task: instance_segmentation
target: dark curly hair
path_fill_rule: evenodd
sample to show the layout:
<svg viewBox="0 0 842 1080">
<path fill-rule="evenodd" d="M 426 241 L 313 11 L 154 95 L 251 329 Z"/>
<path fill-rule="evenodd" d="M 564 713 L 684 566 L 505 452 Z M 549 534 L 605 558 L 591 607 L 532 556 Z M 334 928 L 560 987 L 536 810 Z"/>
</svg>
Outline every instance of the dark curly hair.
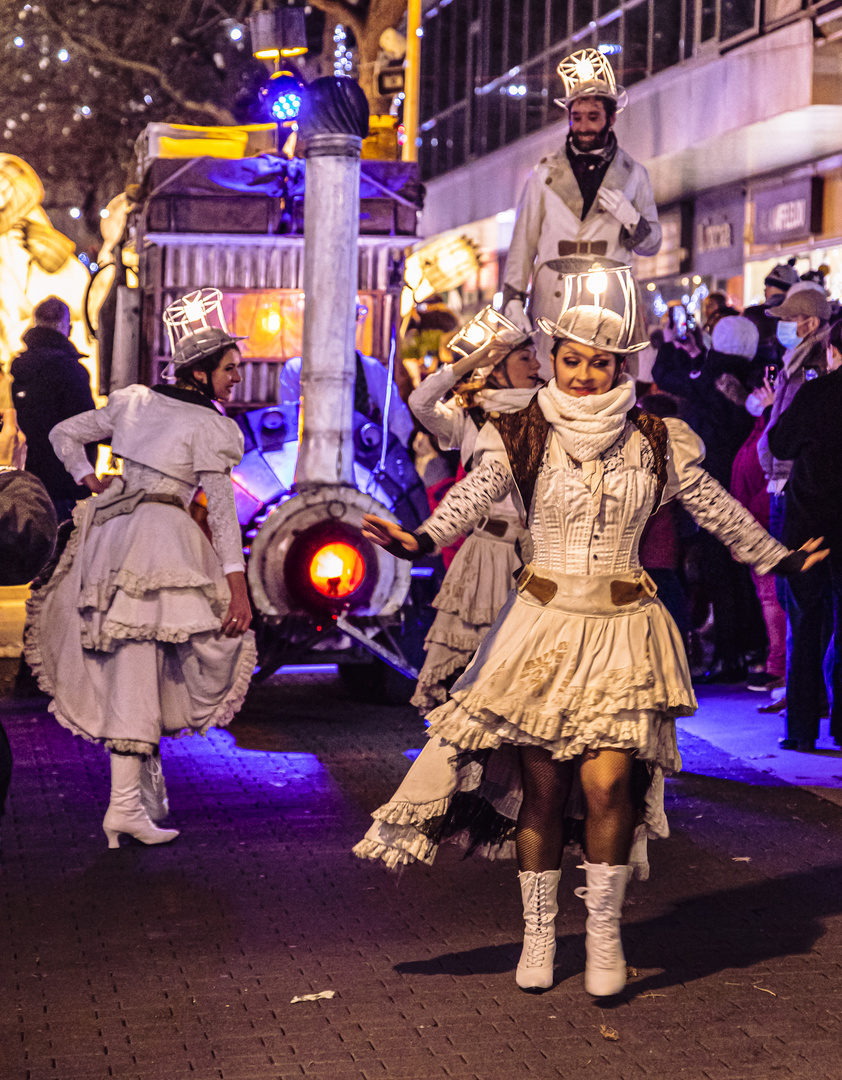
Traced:
<svg viewBox="0 0 842 1080">
<path fill-rule="evenodd" d="M 220 364 L 227 352 L 233 349 L 237 349 L 237 345 L 229 344 L 222 347 L 201 360 L 179 370 L 177 374 L 177 382 L 191 389 L 195 390 L 212 399 L 214 397 L 212 381 L 212 374 Z M 202 372 L 207 376 L 206 381 L 199 380 L 196 376 L 198 372 Z"/>
</svg>

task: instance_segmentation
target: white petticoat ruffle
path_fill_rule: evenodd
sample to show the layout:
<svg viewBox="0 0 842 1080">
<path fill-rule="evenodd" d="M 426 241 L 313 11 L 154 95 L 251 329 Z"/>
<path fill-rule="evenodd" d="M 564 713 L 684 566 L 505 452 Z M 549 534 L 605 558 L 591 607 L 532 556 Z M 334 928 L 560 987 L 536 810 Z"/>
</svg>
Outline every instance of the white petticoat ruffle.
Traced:
<svg viewBox="0 0 842 1080">
<path fill-rule="evenodd" d="M 664 776 L 681 770 L 681 762 L 676 743 L 674 717 L 693 714 L 696 704 L 682 643 L 676 627 L 659 601 L 646 598 L 622 608 L 585 615 L 563 610 L 565 576 L 537 570 L 560 583 L 558 597 L 545 606 L 530 595 L 513 593 L 468 669 L 452 688 L 450 700 L 429 713 L 430 739 L 391 801 L 374 812 L 374 823 L 354 851 L 360 858 L 379 859 L 392 869 L 412 861 L 433 862 L 439 841 L 447 840 L 499 858 L 515 854 L 505 824 L 513 831 L 523 794 L 515 749 L 516 745 L 540 745 L 561 761 L 576 758 L 589 749 L 629 749 L 649 768 L 650 780 L 630 860 L 638 877 L 648 878 L 647 839 L 669 835 L 664 806 Z M 481 804 L 482 828 L 494 830 L 500 843 L 475 847 L 479 830 L 453 828 L 446 818 L 457 797 L 467 796 Z"/>
<path fill-rule="evenodd" d="M 49 707 L 61 724 L 83 737 L 120 751 L 151 752 L 163 736 L 227 725 L 242 705 L 257 658 L 253 633 L 230 639 L 221 634 L 221 620 L 230 599 L 227 582 L 212 547 L 188 514 L 174 507 L 154 503 L 142 504 L 131 514 L 115 518 L 101 526 L 90 526 L 94 499 L 79 504 L 74 513 L 75 528 L 50 582 L 33 592 L 27 607 L 26 657 L 44 691 L 54 698 Z"/>
</svg>

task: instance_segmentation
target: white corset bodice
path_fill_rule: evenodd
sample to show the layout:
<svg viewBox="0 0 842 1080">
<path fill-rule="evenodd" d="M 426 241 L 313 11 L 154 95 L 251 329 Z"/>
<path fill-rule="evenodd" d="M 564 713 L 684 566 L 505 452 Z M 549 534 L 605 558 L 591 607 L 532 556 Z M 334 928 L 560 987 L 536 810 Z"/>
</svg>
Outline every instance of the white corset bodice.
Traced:
<svg viewBox="0 0 842 1080">
<path fill-rule="evenodd" d="M 641 535 L 650 515 L 656 497 L 657 485 L 651 463 L 644 459 L 651 457 L 651 449 L 636 429 L 593 463 L 574 464 L 551 436 L 537 480 L 531 531 L 534 546 L 533 565 L 566 574 L 601 574 L 621 572 L 639 567 L 638 548 Z"/>
</svg>

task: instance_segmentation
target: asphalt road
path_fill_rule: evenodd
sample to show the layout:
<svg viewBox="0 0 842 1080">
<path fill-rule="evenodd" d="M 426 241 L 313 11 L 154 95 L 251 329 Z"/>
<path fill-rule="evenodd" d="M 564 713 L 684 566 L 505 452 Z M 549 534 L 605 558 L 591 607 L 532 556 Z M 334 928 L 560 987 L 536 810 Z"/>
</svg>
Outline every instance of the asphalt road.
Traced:
<svg viewBox="0 0 842 1080">
<path fill-rule="evenodd" d="M 584 906 L 572 893 L 584 880 L 571 853 L 564 858 L 556 987 L 544 996 L 524 995 L 513 982 L 522 931 L 515 867 L 443 853 L 434 868 L 412 867 L 399 877 L 350 857 L 349 849 L 367 827 L 369 811 L 389 796 L 409 765 L 403 751 L 423 745 L 422 725 L 411 709 L 363 706 L 349 700 L 335 676 L 288 676 L 255 692 L 229 731 L 166 743 L 164 758 L 178 840 L 168 847 L 107 849 L 100 822 L 107 802 L 107 755 L 58 727 L 40 700 L 0 703 L 16 761 L 10 805 L 3 823 L 0 925 L 0 1079 L 5 1080 L 360 1080 L 535 1077 L 592 1080 L 769 1080 L 780 1077 L 838 1080 L 842 1077 L 842 808 L 741 765 L 693 735 L 682 737 L 686 771 L 667 785 L 672 838 L 651 845 L 652 878 L 630 887 L 624 938 L 632 976 L 623 996 L 595 1004 L 582 989 Z M 293 997 L 324 991 L 335 996 L 293 1005 Z"/>
</svg>

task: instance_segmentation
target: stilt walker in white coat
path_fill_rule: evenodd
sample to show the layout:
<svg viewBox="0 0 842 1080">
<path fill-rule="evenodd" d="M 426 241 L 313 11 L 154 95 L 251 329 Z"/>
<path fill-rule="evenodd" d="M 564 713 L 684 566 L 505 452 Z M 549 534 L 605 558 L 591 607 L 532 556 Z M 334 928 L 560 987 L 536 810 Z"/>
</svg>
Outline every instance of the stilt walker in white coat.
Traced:
<svg viewBox="0 0 842 1080">
<path fill-rule="evenodd" d="M 565 147 L 541 159 L 529 174 L 519 202 L 513 236 L 507 260 L 503 294 L 503 313 L 525 332 L 532 333 L 539 320 L 557 315 L 562 286 L 559 270 L 547 265 L 562 256 L 591 255 L 627 262 L 632 252 L 649 257 L 660 250 L 662 235 L 650 180 L 647 170 L 619 147 L 613 129 L 615 119 L 627 103 L 626 91 L 617 84 L 609 60 L 595 49 L 586 49 L 562 60 L 557 69 L 564 83 L 564 96 L 555 102 L 568 111 L 570 128 Z M 544 377 L 549 379 L 552 339 L 537 328 L 535 338 Z"/>
</svg>

